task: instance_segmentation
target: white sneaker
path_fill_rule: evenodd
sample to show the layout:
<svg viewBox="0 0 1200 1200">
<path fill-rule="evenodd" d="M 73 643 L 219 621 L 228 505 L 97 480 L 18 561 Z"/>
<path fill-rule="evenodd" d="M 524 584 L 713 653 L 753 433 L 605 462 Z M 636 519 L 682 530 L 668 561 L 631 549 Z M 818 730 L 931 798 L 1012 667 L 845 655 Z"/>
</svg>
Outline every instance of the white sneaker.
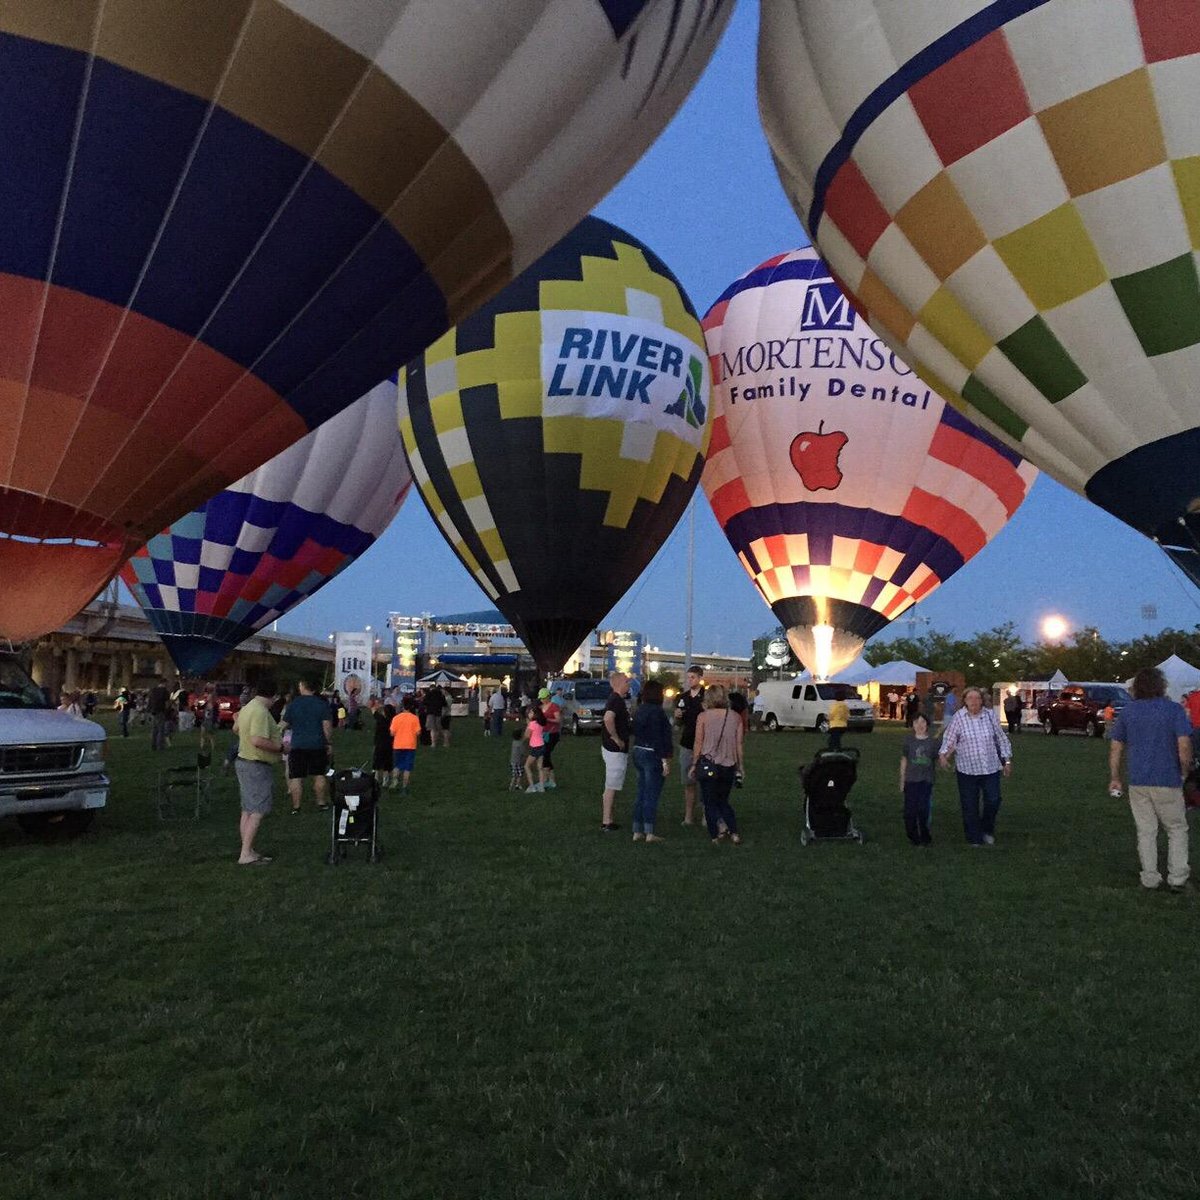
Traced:
<svg viewBox="0 0 1200 1200">
<path fill-rule="evenodd" d="M 543 786 L 543 790 L 552 790 L 556 789 L 556 782 L 552 780 L 548 780 Z"/>
<path fill-rule="evenodd" d="M 525 790 L 526 794 L 539 793 L 543 790 L 541 785 L 529 785 Z"/>
<path fill-rule="evenodd" d="M 995 844 L 995 840 L 994 836 L 987 834 L 983 834 L 982 837 L 983 843 L 990 846 Z"/>
</svg>

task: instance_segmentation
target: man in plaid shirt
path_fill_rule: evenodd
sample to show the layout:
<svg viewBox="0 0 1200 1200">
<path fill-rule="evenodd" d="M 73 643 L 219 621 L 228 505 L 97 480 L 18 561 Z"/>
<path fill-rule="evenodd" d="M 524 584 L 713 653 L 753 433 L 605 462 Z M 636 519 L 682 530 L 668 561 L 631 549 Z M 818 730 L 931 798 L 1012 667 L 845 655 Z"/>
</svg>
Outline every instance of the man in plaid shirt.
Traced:
<svg viewBox="0 0 1200 1200">
<path fill-rule="evenodd" d="M 1011 744 L 992 708 L 985 708 L 983 692 L 973 686 L 964 692 L 963 707 L 956 712 L 946 728 L 941 746 L 940 763 L 946 769 L 954 756 L 964 831 L 967 841 L 974 846 L 993 845 L 995 841 L 995 824 L 1001 801 L 1000 779 L 1011 775 Z"/>
</svg>

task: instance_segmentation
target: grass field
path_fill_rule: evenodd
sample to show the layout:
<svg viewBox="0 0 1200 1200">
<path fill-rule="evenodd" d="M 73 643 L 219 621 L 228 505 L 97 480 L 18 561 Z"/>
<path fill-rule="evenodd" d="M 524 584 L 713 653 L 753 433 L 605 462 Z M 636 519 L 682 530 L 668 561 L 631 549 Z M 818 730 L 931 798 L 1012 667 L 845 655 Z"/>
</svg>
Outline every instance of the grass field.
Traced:
<svg viewBox="0 0 1200 1200">
<path fill-rule="evenodd" d="M 911 849 L 900 825 L 894 730 L 852 739 L 865 753 L 853 807 L 869 843 L 800 847 L 795 765 L 818 745 L 815 734 L 751 735 L 746 790 L 735 795 L 746 844 L 712 848 L 701 830 L 682 829 L 678 780 L 667 786 L 658 847 L 630 843 L 628 793 L 619 804 L 620 834 L 599 833 L 599 753 L 595 738 L 563 743 L 559 792 L 527 797 L 506 791 L 508 747 L 460 721 L 452 751 L 420 752 L 411 798 L 386 798 L 384 863 L 322 864 L 328 825 L 316 812 L 268 817 L 259 846 L 278 858 L 259 870 L 235 867 L 237 804 L 232 778 L 219 781 L 211 816 L 162 826 L 151 803 L 156 768 L 145 731 L 111 746 L 112 805 L 88 836 L 70 845 L 35 844 L 4 823 L 0 990 L 5 1046 L 0 1088 L 0 1197 L 731 1197 L 1194 1197 L 1198 1191 L 1196 1030 L 1198 897 L 1141 891 L 1128 808 L 1106 796 L 1105 744 L 1074 737 L 1019 739 L 993 851 L 965 847 L 950 777 L 937 782 L 932 850 Z M 367 757 L 367 735 L 336 734 L 342 765 Z"/>
</svg>

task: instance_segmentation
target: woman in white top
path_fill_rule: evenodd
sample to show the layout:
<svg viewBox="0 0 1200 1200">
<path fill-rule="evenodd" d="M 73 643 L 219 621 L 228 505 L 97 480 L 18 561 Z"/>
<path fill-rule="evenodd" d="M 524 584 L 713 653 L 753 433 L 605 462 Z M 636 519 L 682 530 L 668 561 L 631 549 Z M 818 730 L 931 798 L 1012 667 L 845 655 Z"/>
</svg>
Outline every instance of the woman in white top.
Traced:
<svg viewBox="0 0 1200 1200">
<path fill-rule="evenodd" d="M 726 689 L 718 684 L 707 688 L 704 697 L 704 710 L 697 719 L 693 758 L 689 776 L 699 783 L 708 832 L 714 845 L 720 842 L 719 824 L 723 822 L 732 844 L 741 844 L 736 817 L 729 798 L 735 779 L 743 773 L 743 723 L 739 715 L 730 711 Z M 700 759 L 710 760 L 714 767 L 710 775 L 704 770 Z"/>
</svg>

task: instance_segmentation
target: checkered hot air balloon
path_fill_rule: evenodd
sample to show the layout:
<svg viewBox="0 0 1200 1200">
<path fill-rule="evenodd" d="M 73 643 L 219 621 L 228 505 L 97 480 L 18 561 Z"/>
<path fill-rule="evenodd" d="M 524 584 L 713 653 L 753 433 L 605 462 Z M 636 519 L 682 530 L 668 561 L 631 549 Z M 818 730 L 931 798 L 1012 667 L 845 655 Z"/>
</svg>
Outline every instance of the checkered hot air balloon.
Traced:
<svg viewBox="0 0 1200 1200">
<path fill-rule="evenodd" d="M 440 0 L 13 0 L 0 6 L 0 546 L 0 638 L 25 639 L 53 629 L 84 605 L 145 539 L 277 454 L 360 397 L 535 260 L 602 197 L 653 141 L 702 70 L 729 16 L 733 0 L 501 0 L 483 4 Z"/>
<path fill-rule="evenodd" d="M 434 344 L 400 375 L 400 425 L 418 488 L 448 542 L 485 592 L 520 633 L 544 674 L 558 670 L 639 575 L 674 527 L 699 481 L 709 434 L 709 378 L 702 331 L 690 302 L 665 264 L 637 239 L 604 221 L 589 217 L 493 300 Z"/>
<path fill-rule="evenodd" d="M 242 641 L 316 592 L 371 547 L 398 511 L 410 488 L 411 476 L 395 423 L 396 387 L 394 380 L 385 383 L 256 470 L 171 525 L 142 548 L 122 569 L 121 576 L 149 617 L 180 671 L 188 675 L 205 675 Z"/>
<path fill-rule="evenodd" d="M 786 630 L 797 657 L 816 675 L 826 678 L 857 657 L 863 643 L 960 569 L 999 532 L 1025 497 L 1037 471 L 1004 445 L 975 426 L 922 382 L 858 316 L 819 255 L 807 248 L 773 257 L 732 283 L 703 320 L 713 379 L 713 433 L 702 482 L 720 524 L 759 591 Z"/>
<path fill-rule="evenodd" d="M 1018 3 L 764 0 L 759 45 L 759 107 L 785 189 L 812 238 L 874 327 L 928 382 L 1048 473 L 1163 545 L 1200 582 L 1200 160 L 1200 4 L 1175 0 L 1024 0 Z"/>
</svg>

